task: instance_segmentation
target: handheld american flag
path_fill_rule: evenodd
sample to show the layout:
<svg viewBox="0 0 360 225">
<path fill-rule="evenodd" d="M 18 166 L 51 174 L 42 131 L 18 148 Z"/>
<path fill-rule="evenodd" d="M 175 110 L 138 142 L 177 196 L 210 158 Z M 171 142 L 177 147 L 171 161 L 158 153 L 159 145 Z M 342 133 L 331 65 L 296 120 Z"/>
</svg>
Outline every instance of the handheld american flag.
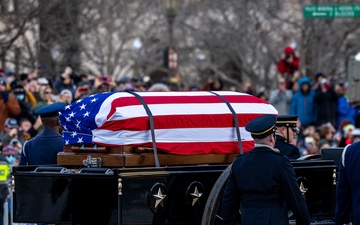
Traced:
<svg viewBox="0 0 360 225">
<path fill-rule="evenodd" d="M 258 98 L 247 94 L 227 91 L 211 92 L 200 92 L 139 92 L 135 93 L 143 100 L 153 116 L 154 131 L 157 147 L 166 152 L 176 154 L 220 154 L 239 153 L 239 148 L 233 114 L 224 100 L 230 104 L 237 116 L 242 144 L 244 151 L 249 151 L 254 145 L 251 137 L 244 127 L 251 120 L 260 115 L 269 114 L 277 115 L 277 111 L 273 106 Z M 64 145 L 85 144 L 96 144 L 104 146 L 122 146 L 126 145 L 152 147 L 152 138 L 148 115 L 142 102 L 132 94 L 127 92 L 113 92 L 93 95 L 79 100 L 59 111 L 59 118 L 63 129 Z"/>
</svg>

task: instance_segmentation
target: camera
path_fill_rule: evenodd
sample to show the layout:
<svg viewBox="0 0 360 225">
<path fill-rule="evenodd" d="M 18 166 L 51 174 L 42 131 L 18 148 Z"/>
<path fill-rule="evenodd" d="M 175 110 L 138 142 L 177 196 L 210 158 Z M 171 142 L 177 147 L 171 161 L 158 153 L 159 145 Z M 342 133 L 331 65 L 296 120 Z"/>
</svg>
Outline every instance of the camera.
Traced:
<svg viewBox="0 0 360 225">
<path fill-rule="evenodd" d="M 89 88 L 85 87 L 80 87 L 79 90 L 79 92 L 84 93 L 89 92 Z"/>
</svg>

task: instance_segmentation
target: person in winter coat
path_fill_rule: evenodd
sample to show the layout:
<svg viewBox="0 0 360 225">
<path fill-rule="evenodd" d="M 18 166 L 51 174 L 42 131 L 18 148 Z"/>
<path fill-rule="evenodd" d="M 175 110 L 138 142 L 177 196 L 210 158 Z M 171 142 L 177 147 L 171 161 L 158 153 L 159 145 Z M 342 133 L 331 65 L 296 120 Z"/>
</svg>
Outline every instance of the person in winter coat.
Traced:
<svg viewBox="0 0 360 225">
<path fill-rule="evenodd" d="M 358 106 L 354 104 L 350 103 L 346 93 L 346 87 L 342 84 L 336 86 L 338 87 L 336 88 L 338 96 L 337 105 L 337 128 L 339 131 L 342 121 L 346 120 L 350 122 L 351 124 L 355 125 L 355 122 L 356 116 L 360 114 L 360 110 Z"/>
<path fill-rule="evenodd" d="M 325 124 L 329 121 L 335 128 L 337 124 L 337 113 L 335 109 L 337 108 L 337 103 L 338 97 L 334 90 L 333 86 L 327 78 L 323 78 L 318 88 L 315 92 L 314 102 L 317 104 L 317 110 L 318 108 L 317 114 L 316 125 L 320 125 Z"/>
<path fill-rule="evenodd" d="M 270 92 L 269 101 L 269 103 L 273 105 L 278 111 L 278 114 L 287 115 L 290 113 L 290 105 L 292 97 L 292 91 L 286 89 L 286 83 L 285 78 L 279 76 L 278 81 L 278 88 L 274 89 Z"/>
<path fill-rule="evenodd" d="M 315 92 L 311 90 L 311 82 L 309 78 L 307 77 L 302 77 L 299 81 L 299 91 L 298 91 L 294 94 L 291 102 L 290 113 L 292 115 L 298 115 L 300 121 L 303 128 L 304 127 L 305 128 L 315 123 L 316 121 L 317 112 L 317 108 L 315 104 L 314 103 Z"/>
<path fill-rule="evenodd" d="M 0 130 L 1 132 L 4 128 L 4 124 L 6 119 L 10 117 L 15 117 L 19 115 L 21 111 L 20 105 L 13 92 L 11 92 L 7 91 L 6 82 L 4 78 L 0 77 Z"/>
</svg>

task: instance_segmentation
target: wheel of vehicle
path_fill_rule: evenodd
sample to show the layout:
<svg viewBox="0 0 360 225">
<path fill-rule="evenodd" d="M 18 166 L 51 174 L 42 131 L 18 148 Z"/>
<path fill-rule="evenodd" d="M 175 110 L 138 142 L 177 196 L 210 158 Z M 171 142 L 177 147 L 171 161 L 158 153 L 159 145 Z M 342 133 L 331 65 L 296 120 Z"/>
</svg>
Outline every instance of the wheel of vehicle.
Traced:
<svg viewBox="0 0 360 225">
<path fill-rule="evenodd" d="M 202 219 L 201 225 L 221 225 L 222 223 L 221 208 L 221 203 L 225 187 L 226 181 L 230 173 L 230 171 L 231 165 L 229 165 L 219 177 L 215 183 L 210 193 L 206 203 Z"/>
</svg>

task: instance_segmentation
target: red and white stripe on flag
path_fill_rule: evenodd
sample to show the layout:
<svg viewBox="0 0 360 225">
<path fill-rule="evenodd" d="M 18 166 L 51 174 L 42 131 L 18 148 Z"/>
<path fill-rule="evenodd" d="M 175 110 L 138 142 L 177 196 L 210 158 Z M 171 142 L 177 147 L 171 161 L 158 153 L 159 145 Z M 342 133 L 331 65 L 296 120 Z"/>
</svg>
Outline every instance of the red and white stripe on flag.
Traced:
<svg viewBox="0 0 360 225">
<path fill-rule="evenodd" d="M 176 154 L 220 154 L 239 153 L 239 148 L 233 116 L 226 103 L 219 97 L 212 93 L 198 91 L 200 92 L 137 92 L 144 100 L 148 106 L 154 118 L 154 131 L 157 148 L 169 153 Z M 103 101 L 99 110 L 95 117 L 95 121 L 97 129 L 92 130 L 93 138 L 93 143 L 109 146 L 120 146 L 124 145 L 152 147 L 152 140 L 149 122 L 149 118 L 142 104 L 136 97 L 129 93 L 125 92 L 118 92 L 111 95 Z M 229 102 L 236 113 L 238 119 L 243 149 L 246 152 L 253 148 L 253 140 L 250 135 L 245 129 L 245 125 L 251 120 L 260 115 L 269 114 L 277 115 L 277 111 L 273 106 L 262 100 L 254 96 L 242 93 L 226 91 L 214 92 L 219 94 Z"/>
</svg>

